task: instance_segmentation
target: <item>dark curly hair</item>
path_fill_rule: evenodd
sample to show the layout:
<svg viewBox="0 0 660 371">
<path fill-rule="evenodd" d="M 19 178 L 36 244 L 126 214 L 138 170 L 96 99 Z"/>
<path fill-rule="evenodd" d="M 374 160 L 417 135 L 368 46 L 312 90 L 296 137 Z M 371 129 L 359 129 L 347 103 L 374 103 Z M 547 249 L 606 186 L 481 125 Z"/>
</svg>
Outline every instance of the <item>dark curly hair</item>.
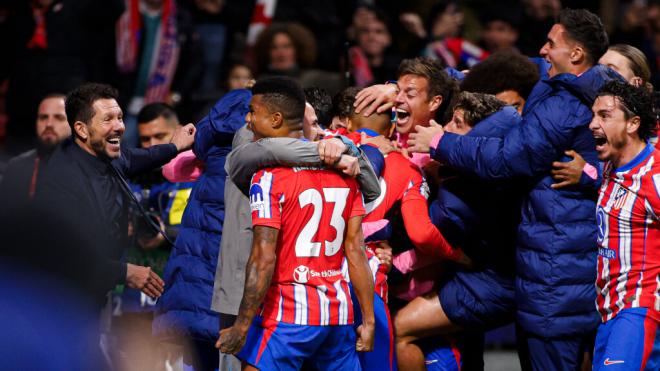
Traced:
<svg viewBox="0 0 660 371">
<path fill-rule="evenodd" d="M 85 83 L 72 90 L 67 96 L 65 102 L 65 110 L 72 132 L 72 136 L 75 132 L 74 127 L 75 122 L 80 121 L 88 125 L 95 113 L 93 106 L 94 102 L 100 99 L 113 99 L 117 100 L 119 95 L 117 90 L 110 85 L 97 83 Z"/>
<path fill-rule="evenodd" d="M 273 23 L 263 30 L 258 36 L 254 46 L 255 60 L 255 67 L 257 74 L 261 74 L 267 70 L 270 63 L 270 50 L 274 39 L 277 34 L 285 34 L 290 38 L 294 46 L 298 65 L 302 68 L 310 67 L 315 63 L 316 57 L 316 42 L 314 36 L 309 29 L 298 23 Z"/>
<path fill-rule="evenodd" d="M 598 93 L 598 97 L 605 96 L 611 96 L 616 97 L 620 107 L 624 114 L 624 118 L 628 120 L 637 115 L 640 119 L 640 125 L 637 132 L 640 138 L 645 141 L 649 139 L 656 131 L 656 123 L 652 108 L 652 101 L 651 96 L 645 88 L 641 87 L 636 87 L 630 84 L 614 80 L 607 83 Z"/>
<path fill-rule="evenodd" d="M 534 86 L 539 79 L 539 74 L 537 66 L 526 57 L 517 53 L 505 52 L 500 52 L 492 55 L 482 62 L 472 67 L 461 84 L 461 90 L 477 93 L 491 94 L 495 95 L 504 91 L 511 90 L 515 91 L 522 97 L 526 99 Z"/>
<path fill-rule="evenodd" d="M 596 64 L 601 57 L 607 50 L 609 43 L 608 36 L 599 17 L 585 9 L 562 9 L 556 21 L 564 27 L 570 38 L 582 45 L 586 50 L 587 61 L 592 65 Z"/>
<path fill-rule="evenodd" d="M 493 96 L 493 95 L 477 93 L 472 93 L 464 91 L 459 94 L 454 103 L 453 110 L 460 109 L 464 110 L 464 121 L 471 127 L 473 127 L 485 118 L 498 111 L 506 104 Z"/>
<path fill-rule="evenodd" d="M 346 118 L 352 115 L 354 111 L 354 102 L 355 102 L 357 93 L 362 89 L 358 87 L 348 87 L 340 92 L 334 97 L 333 102 L 333 109 L 334 115 L 342 119 Z"/>
<path fill-rule="evenodd" d="M 332 113 L 333 105 L 332 98 L 326 90 L 316 87 L 310 87 L 304 89 L 306 101 L 314 108 L 316 114 L 320 125 L 324 127 L 328 127 L 332 120 Z"/>
</svg>

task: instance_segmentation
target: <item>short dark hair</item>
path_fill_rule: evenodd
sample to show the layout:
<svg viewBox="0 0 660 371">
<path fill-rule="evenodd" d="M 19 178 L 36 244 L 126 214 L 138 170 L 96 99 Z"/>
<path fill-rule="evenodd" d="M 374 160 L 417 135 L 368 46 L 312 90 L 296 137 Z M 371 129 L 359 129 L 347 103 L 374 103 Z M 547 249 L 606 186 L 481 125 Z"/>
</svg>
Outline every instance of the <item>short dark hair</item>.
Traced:
<svg viewBox="0 0 660 371">
<path fill-rule="evenodd" d="M 609 43 L 608 36 L 599 17 L 585 9 L 568 9 L 562 9 L 556 22 L 564 27 L 570 38 L 582 45 L 586 51 L 587 61 L 592 65 L 596 64 L 599 59 L 607 50 Z"/>
<path fill-rule="evenodd" d="M 443 66 L 438 60 L 427 57 L 417 57 L 413 59 L 404 59 L 399 66 L 398 77 L 409 74 L 427 78 L 429 89 L 428 95 L 430 101 L 435 95 L 440 95 L 443 99 L 441 104 L 436 113 L 436 118 L 444 120 L 446 112 L 454 95 L 458 90 L 457 83 L 444 70 Z"/>
<path fill-rule="evenodd" d="M 641 87 L 636 87 L 626 82 L 612 80 L 603 86 L 599 92 L 597 97 L 606 96 L 612 96 L 618 98 L 620 108 L 624 113 L 624 118 L 627 120 L 636 116 L 640 116 L 640 125 L 637 132 L 640 138 L 645 141 L 649 139 L 656 130 L 656 122 L 652 110 L 652 101 L 651 96 L 645 88 Z"/>
<path fill-rule="evenodd" d="M 179 124 L 179 121 L 177 115 L 174 109 L 169 105 L 165 103 L 159 102 L 146 104 L 139 112 L 137 116 L 137 123 L 142 124 L 150 122 L 162 116 L 167 122 Z"/>
<path fill-rule="evenodd" d="M 526 99 L 534 86 L 539 79 L 539 74 L 537 66 L 526 57 L 517 53 L 505 52 L 500 52 L 492 55 L 482 62 L 472 67 L 461 84 L 461 90 L 465 91 L 495 95 L 504 91 L 511 90 L 515 91 L 522 97 Z"/>
<path fill-rule="evenodd" d="M 303 91 L 299 84 L 291 78 L 280 76 L 274 76 L 259 79 L 252 88 L 252 95 L 263 95 L 262 100 L 271 112 L 281 112 L 285 123 L 292 126 L 297 125 L 302 125 L 305 107 L 305 96 Z"/>
<path fill-rule="evenodd" d="M 69 124 L 72 130 L 72 136 L 75 132 L 74 127 L 75 122 L 80 121 L 88 125 L 95 113 L 93 106 L 94 102 L 100 99 L 118 99 L 118 91 L 110 85 L 97 83 L 84 83 L 76 88 L 67 95 L 65 102 L 65 110 Z"/>
<path fill-rule="evenodd" d="M 362 89 L 358 87 L 348 87 L 337 94 L 334 99 L 334 115 L 335 115 L 342 119 L 349 117 L 354 113 L 354 102 L 355 102 L 357 93 Z"/>
<path fill-rule="evenodd" d="M 495 97 L 495 96 L 487 94 L 465 92 L 465 91 L 459 94 L 454 103 L 453 110 L 459 109 L 463 109 L 464 113 L 464 121 L 471 127 L 473 127 L 485 118 L 498 111 L 506 104 Z"/>
<path fill-rule="evenodd" d="M 316 87 L 304 88 L 304 92 L 306 100 L 314 109 L 320 125 L 328 127 L 332 120 L 332 98 L 326 90 Z"/>
</svg>

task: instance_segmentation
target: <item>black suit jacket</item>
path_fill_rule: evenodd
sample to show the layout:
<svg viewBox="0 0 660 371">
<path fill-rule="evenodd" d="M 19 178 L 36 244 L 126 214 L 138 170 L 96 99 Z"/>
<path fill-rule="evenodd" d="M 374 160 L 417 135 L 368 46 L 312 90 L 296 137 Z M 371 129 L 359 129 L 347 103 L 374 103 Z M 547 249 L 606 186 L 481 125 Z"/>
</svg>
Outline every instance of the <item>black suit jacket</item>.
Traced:
<svg viewBox="0 0 660 371">
<path fill-rule="evenodd" d="M 99 270 L 91 279 L 97 280 L 97 287 L 103 288 L 103 292 L 99 292 L 100 298 L 117 284 L 125 282 L 126 272 L 126 264 L 122 259 L 128 243 L 128 207 L 131 201 L 126 192 L 122 190 L 117 172 L 123 177 L 130 176 L 164 165 L 177 154 L 176 147 L 172 144 L 154 146 L 148 149 L 123 149 L 119 158 L 112 161 L 93 156 L 86 152 L 69 138 L 54 152 L 38 184 L 36 199 L 38 203 L 60 217 L 76 231 L 96 257 Z M 119 214 L 111 215 L 107 199 L 118 201 Z M 114 194 L 102 194 L 103 190 L 111 192 Z"/>
</svg>

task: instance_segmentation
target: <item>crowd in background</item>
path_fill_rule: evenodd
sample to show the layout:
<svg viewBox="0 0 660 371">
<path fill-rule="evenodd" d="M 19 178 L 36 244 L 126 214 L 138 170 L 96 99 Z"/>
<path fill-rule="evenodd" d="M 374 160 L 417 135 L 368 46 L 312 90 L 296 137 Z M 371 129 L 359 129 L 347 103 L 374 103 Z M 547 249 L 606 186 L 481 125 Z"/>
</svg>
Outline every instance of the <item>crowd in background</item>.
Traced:
<svg viewBox="0 0 660 371">
<path fill-rule="evenodd" d="M 385 1 L 284 1 L 184 0 L 104 1 L 72 0 L 68 1 L 37 0 L 20 2 L 4 1 L 0 6 L 0 37 L 4 55 L 0 63 L 0 137 L 6 152 L 33 139 L 32 123 L 38 103 L 44 95 L 55 92 L 65 93 L 84 81 L 107 82 L 120 90 L 120 102 L 127 112 L 127 143 L 136 146 L 135 115 L 144 104 L 161 101 L 173 105 L 183 121 L 196 122 L 235 80 L 273 75 L 285 75 L 297 78 L 304 87 L 321 87 L 333 95 L 346 86 L 362 86 L 384 82 L 393 75 L 401 59 L 424 54 L 439 59 L 448 66 L 466 69 L 497 51 L 519 51 L 525 55 L 536 56 L 548 29 L 561 7 L 586 8 L 601 16 L 613 44 L 629 44 L 643 51 L 651 65 L 649 82 L 658 84 L 660 45 L 660 7 L 656 1 L 580 1 L 536 0 L 493 2 L 476 0 L 391 2 Z M 162 28 L 168 32 L 157 33 Z"/>
</svg>

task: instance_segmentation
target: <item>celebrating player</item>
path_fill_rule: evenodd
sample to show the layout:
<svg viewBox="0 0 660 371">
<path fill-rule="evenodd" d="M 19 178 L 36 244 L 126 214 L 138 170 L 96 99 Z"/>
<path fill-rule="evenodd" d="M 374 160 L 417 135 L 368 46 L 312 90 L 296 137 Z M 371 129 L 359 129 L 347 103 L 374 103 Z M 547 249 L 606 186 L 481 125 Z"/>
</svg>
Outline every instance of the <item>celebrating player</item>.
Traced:
<svg viewBox="0 0 660 371">
<path fill-rule="evenodd" d="M 361 221 L 364 209 L 356 182 L 333 171 L 313 168 L 268 168 L 261 170 L 253 177 L 250 196 L 254 232 L 252 251 L 246 267 L 246 282 L 238 317 L 233 327 L 221 331 L 217 346 L 225 353 L 235 353 L 248 364 L 247 369 L 300 369 L 304 360 L 321 369 L 360 369 L 356 351 L 370 351 L 373 346 L 374 322 L 373 299 L 373 283 L 362 245 Z M 262 79 L 255 84 L 247 120 L 256 140 L 268 137 L 289 137 L 301 135 L 305 100 L 303 92 L 297 84 L 286 78 Z M 343 257 L 347 259 L 350 278 L 361 308 L 362 325 L 357 332 L 357 342 L 352 326 L 354 316 L 348 283 L 340 273 Z"/>
<path fill-rule="evenodd" d="M 598 295 L 596 301 L 602 321 L 597 333 L 593 362 L 593 370 L 656 370 L 660 368 L 660 340 L 658 336 L 658 324 L 660 320 L 658 288 L 660 284 L 660 152 L 646 142 L 656 126 L 652 116 L 650 98 L 642 88 L 637 88 L 623 82 L 611 82 L 602 89 L 592 108 L 594 116 L 589 127 L 595 139 L 598 156 L 601 161 L 606 161 L 597 209 L 598 275 L 596 283 Z"/>
</svg>

